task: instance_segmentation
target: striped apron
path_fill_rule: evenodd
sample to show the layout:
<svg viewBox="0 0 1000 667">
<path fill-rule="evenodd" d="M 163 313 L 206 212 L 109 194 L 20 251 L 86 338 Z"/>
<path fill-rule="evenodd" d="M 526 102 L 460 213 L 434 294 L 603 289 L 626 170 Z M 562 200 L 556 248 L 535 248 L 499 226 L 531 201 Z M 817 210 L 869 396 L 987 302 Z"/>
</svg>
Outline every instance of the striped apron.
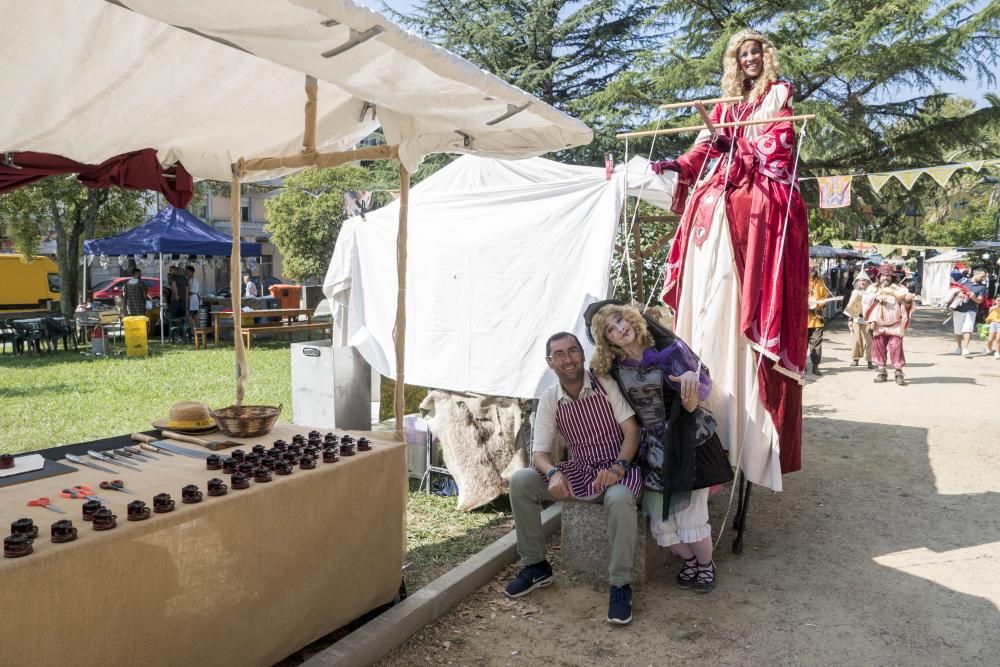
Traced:
<svg viewBox="0 0 1000 667">
<path fill-rule="evenodd" d="M 590 373 L 594 393 L 586 398 L 566 403 L 560 402 L 557 407 L 555 418 L 558 429 L 566 440 L 569 458 L 557 466 L 568 482 L 575 498 L 590 498 L 600 495 L 605 489 L 593 486 L 598 471 L 610 468 L 620 456 L 623 433 L 614 416 L 612 408 L 605 391 L 595 376 Z M 638 497 L 642 488 L 641 470 L 637 466 L 630 469 L 619 483 L 625 485 Z"/>
</svg>

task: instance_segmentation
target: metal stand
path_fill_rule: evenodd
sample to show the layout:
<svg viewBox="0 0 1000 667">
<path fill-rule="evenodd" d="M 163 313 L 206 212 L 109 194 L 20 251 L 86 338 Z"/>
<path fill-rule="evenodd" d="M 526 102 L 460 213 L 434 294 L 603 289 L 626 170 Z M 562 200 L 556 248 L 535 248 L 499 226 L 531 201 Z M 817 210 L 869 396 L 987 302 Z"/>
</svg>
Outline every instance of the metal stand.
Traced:
<svg viewBox="0 0 1000 667">
<path fill-rule="evenodd" d="M 733 527 L 737 534 L 732 544 L 732 551 L 738 554 L 743 552 L 743 536 L 746 523 L 746 519 L 749 507 L 749 502 L 752 489 L 752 483 L 745 479 L 742 471 L 738 471 L 737 477 L 734 483 L 738 485 L 738 501 L 736 514 L 733 520 Z"/>
<path fill-rule="evenodd" d="M 428 428 L 426 434 L 425 462 L 426 464 L 425 470 L 418 486 L 418 490 L 423 488 L 426 479 L 426 493 L 431 495 L 432 491 L 431 477 L 432 473 L 442 474 L 454 478 L 446 467 L 433 465 L 433 447 L 434 437 L 432 431 Z"/>
</svg>

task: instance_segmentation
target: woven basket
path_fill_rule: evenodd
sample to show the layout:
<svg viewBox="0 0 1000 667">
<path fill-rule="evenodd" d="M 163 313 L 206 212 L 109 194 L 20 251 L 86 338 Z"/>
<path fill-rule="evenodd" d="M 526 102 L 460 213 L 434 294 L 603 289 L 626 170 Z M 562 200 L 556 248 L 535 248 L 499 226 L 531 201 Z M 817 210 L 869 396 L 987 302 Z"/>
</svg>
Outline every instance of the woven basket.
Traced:
<svg viewBox="0 0 1000 667">
<path fill-rule="evenodd" d="M 281 412 L 283 406 L 244 405 L 240 406 L 233 405 L 210 412 L 212 416 L 218 424 L 223 433 L 232 437 L 245 438 L 258 437 L 266 434 L 270 431 Z"/>
</svg>

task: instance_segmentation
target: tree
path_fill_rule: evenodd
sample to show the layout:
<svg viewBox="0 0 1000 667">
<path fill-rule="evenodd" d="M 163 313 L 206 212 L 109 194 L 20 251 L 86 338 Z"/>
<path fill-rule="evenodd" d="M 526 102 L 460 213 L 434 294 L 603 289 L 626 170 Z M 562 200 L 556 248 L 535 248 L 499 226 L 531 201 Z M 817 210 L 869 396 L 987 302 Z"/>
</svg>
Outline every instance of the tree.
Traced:
<svg viewBox="0 0 1000 667">
<path fill-rule="evenodd" d="M 564 152 L 578 163 L 602 164 L 604 152 L 618 149 L 618 143 L 612 135 L 631 111 L 620 104 L 621 96 L 607 92 L 620 75 L 635 68 L 659 46 L 663 28 L 656 18 L 657 0 L 594 0 L 582 3 L 576 0 L 424 0 L 410 17 L 393 11 L 395 17 L 432 40 L 546 102 L 579 118 L 595 128 L 595 144 Z"/>
<path fill-rule="evenodd" d="M 935 89 L 937 81 L 965 81 L 973 76 L 982 84 L 995 85 L 1000 35 L 1000 3 L 990 2 L 979 10 L 979 0 L 796 0 L 780 3 L 740 0 L 723 3 L 664 0 L 660 15 L 674 25 L 664 54 L 649 72 L 626 73 L 621 89 L 649 92 L 643 100 L 650 104 L 663 100 L 699 98 L 718 94 L 720 62 L 727 38 L 738 29 L 749 26 L 767 32 L 779 48 L 784 74 L 796 90 L 796 111 L 819 115 L 802 147 L 802 170 L 820 175 L 829 171 L 877 171 L 938 163 L 956 143 L 978 148 L 983 129 L 1000 123 L 1000 107 L 994 99 L 989 106 L 957 115 L 947 113 L 948 97 Z M 912 89 L 923 93 L 904 99 L 897 98 L 898 91 Z"/>
<path fill-rule="evenodd" d="M 344 206 L 344 192 L 370 189 L 369 171 L 356 166 L 349 165 L 327 169 L 309 169 L 285 178 L 280 194 L 266 202 L 268 218 L 267 230 L 284 257 L 284 276 L 301 281 L 325 273 L 334 249 L 337 236 L 345 219 Z"/>
<path fill-rule="evenodd" d="M 55 230 L 60 278 L 60 299 L 61 311 L 67 319 L 71 318 L 78 302 L 81 284 L 81 260 L 82 240 L 119 232 L 141 224 L 150 208 L 155 204 L 155 194 L 150 192 L 137 192 L 118 188 L 88 189 L 74 179 L 62 177 L 49 177 L 31 185 L 0 196 L 0 224 L 4 232 L 14 238 L 16 250 L 29 258 L 38 252 L 39 229 Z"/>
</svg>

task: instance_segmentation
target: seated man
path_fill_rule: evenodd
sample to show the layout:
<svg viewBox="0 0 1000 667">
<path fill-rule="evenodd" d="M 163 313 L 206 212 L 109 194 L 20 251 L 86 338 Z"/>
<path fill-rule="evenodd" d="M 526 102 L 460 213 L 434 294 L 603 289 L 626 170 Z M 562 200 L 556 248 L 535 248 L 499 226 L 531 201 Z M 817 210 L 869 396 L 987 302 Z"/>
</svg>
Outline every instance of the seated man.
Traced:
<svg viewBox="0 0 1000 667">
<path fill-rule="evenodd" d="M 552 336 L 546 343 L 546 360 L 560 381 L 541 396 L 535 420 L 532 468 L 520 469 L 510 480 L 510 498 L 515 520 L 518 549 L 524 568 L 506 588 L 507 596 L 519 597 L 553 582 L 552 568 L 546 559 L 541 520 L 541 501 L 577 501 L 603 503 L 606 509 L 611 556 L 609 567 L 610 597 L 608 619 L 610 623 L 627 624 L 631 621 L 631 570 L 637 530 L 637 497 L 643 488 L 640 469 L 633 465 L 639 442 L 639 428 L 632 411 L 614 382 L 600 382 L 584 368 L 584 354 L 578 339 L 571 333 L 561 332 Z M 557 464 L 551 460 L 557 430 L 567 442 L 568 460 Z"/>
</svg>

